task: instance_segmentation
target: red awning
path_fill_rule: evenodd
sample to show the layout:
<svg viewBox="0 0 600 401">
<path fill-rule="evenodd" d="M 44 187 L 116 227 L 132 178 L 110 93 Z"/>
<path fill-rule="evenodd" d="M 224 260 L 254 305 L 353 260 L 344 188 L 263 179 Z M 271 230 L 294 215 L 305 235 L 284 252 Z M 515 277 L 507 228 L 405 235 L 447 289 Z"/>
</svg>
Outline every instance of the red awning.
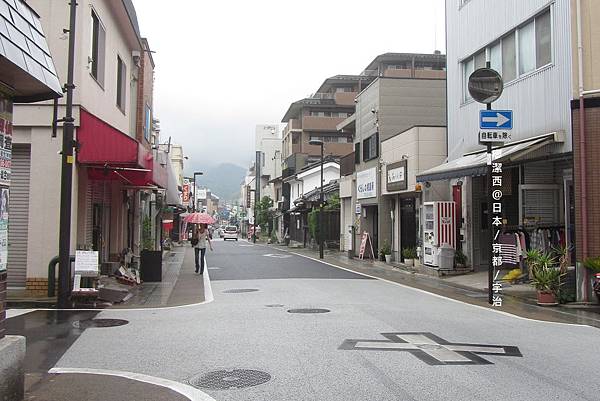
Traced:
<svg viewBox="0 0 600 401">
<path fill-rule="evenodd" d="M 80 126 L 77 132 L 77 138 L 80 148 L 76 155 L 78 163 L 88 167 L 88 178 L 99 180 L 118 180 L 128 185 L 139 186 L 158 186 L 162 188 L 167 188 L 167 171 L 164 163 L 168 162 L 168 156 L 162 161 L 157 159 L 152 152 L 140 145 L 138 141 L 113 127 L 85 110 L 81 108 L 80 117 Z"/>
<path fill-rule="evenodd" d="M 77 131 L 77 140 L 80 146 L 77 155 L 77 160 L 80 164 L 95 165 L 103 165 L 107 164 L 117 166 L 145 167 L 145 164 L 139 164 L 141 150 L 138 142 L 124 133 L 111 126 L 83 109 L 80 110 L 80 126 Z"/>
</svg>

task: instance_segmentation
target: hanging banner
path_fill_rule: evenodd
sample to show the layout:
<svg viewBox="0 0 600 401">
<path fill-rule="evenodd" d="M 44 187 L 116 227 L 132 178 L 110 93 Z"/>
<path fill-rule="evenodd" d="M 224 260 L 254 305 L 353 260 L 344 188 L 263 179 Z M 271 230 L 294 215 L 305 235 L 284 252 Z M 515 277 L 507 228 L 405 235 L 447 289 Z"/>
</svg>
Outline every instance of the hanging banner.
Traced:
<svg viewBox="0 0 600 401">
<path fill-rule="evenodd" d="M 492 209 L 492 224 L 491 231 L 493 235 L 492 242 L 492 257 L 493 277 L 492 290 L 493 294 L 492 299 L 492 305 L 496 307 L 501 307 L 503 300 L 501 295 L 502 287 L 502 282 L 498 281 L 498 276 L 503 264 L 502 245 L 499 241 L 499 237 L 502 232 L 503 220 L 502 216 L 503 210 L 502 197 L 503 199 L 503 164 L 494 162 L 492 168 L 491 196 L 493 200 Z"/>
<path fill-rule="evenodd" d="M 184 179 L 183 185 L 182 188 L 182 201 L 183 205 L 187 206 L 189 204 L 190 196 L 190 188 L 189 181 L 188 179 Z"/>
<path fill-rule="evenodd" d="M 11 172 L 12 146 L 12 101 L 4 96 L 0 93 L 0 272 L 7 271 L 8 247 L 9 192 Z"/>
</svg>

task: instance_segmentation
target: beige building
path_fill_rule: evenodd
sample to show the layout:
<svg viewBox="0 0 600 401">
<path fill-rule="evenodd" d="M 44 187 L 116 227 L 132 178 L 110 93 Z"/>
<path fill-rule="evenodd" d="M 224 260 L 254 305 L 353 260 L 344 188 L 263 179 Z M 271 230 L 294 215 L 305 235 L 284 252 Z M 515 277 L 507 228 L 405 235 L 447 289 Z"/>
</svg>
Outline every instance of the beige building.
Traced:
<svg viewBox="0 0 600 401">
<path fill-rule="evenodd" d="M 164 198 L 159 195 L 166 186 L 167 174 L 165 153 L 151 148 L 154 66 L 148 42 L 141 37 L 132 1 L 80 0 L 78 4 L 74 80 L 75 85 L 74 98 L 75 137 L 79 146 L 74 167 L 71 239 L 71 250 L 87 248 L 98 250 L 101 263 L 118 260 L 120 251 L 130 247 L 136 256 L 140 254 L 142 238 L 141 226 L 144 219 L 150 219 L 153 230 L 152 241 L 156 244 L 160 227 L 159 209 L 155 206 Z M 58 127 L 54 136 L 52 127 L 53 103 L 15 105 L 14 138 L 16 158 L 14 164 L 17 171 L 14 181 L 30 195 L 21 202 L 16 199 L 11 206 L 11 214 L 21 217 L 11 226 L 12 247 L 16 250 L 11 258 L 14 273 L 8 284 L 14 288 L 23 288 L 33 295 L 32 284 L 46 279 L 48 262 L 58 254 L 58 233 L 59 221 L 62 126 Z M 69 18 L 69 0 L 29 0 L 39 14 L 45 32 L 61 32 Z M 66 81 L 69 42 L 56 33 L 48 36 L 48 45 L 55 58 L 56 69 L 62 83 Z M 64 98 L 59 104 L 58 115 L 64 116 Z"/>
<path fill-rule="evenodd" d="M 385 169 L 382 163 L 381 143 L 396 136 L 400 142 L 415 134 L 410 129 L 416 126 L 442 127 L 446 125 L 446 56 L 437 52 L 433 54 L 387 53 L 378 56 L 363 70 L 363 75 L 374 76 L 374 80 L 356 96 L 356 112 L 337 126 L 338 130 L 353 137 L 354 152 L 344 158 L 341 163 L 340 196 L 345 213 L 341 223 L 343 238 L 339 241 L 348 249 L 353 244 L 360 244 L 360 236 L 365 232 L 369 233 L 375 252 L 386 242 L 392 244 L 393 223 L 391 217 L 391 213 L 395 204 L 384 196 L 385 181 L 381 179 L 381 174 Z M 417 240 L 417 231 L 412 229 L 405 242 L 405 246 L 413 246 Z M 348 228 L 350 220 L 354 220 L 354 239 L 347 238 L 350 233 Z M 412 203 L 410 213 L 417 214 L 416 204 Z M 409 159 L 420 155 L 407 153 Z M 354 252 L 358 252 L 357 247 L 353 246 Z M 405 234 L 410 230 L 404 229 Z M 443 138 L 437 140 L 444 142 Z"/>
</svg>

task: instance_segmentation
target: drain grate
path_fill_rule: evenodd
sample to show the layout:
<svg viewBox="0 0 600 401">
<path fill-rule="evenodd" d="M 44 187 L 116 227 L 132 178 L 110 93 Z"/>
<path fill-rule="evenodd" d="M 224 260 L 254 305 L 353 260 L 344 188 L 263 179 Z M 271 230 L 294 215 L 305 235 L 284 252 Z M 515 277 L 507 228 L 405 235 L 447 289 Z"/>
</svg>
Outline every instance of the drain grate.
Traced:
<svg viewBox="0 0 600 401">
<path fill-rule="evenodd" d="M 256 289 L 251 289 L 249 288 L 245 289 L 241 288 L 243 289 L 234 289 L 224 290 L 223 293 L 243 293 L 256 292 L 260 290 Z"/>
<path fill-rule="evenodd" d="M 73 327 L 80 329 L 95 328 L 102 328 L 122 326 L 129 323 L 129 321 L 121 319 L 89 319 L 83 320 L 76 321 L 72 323 Z"/>
<path fill-rule="evenodd" d="M 271 380 L 271 375 L 263 371 L 244 369 L 234 369 L 230 370 L 221 370 L 210 372 L 206 374 L 189 379 L 188 382 L 191 386 L 198 388 L 216 390 L 238 389 L 256 386 L 263 384 Z"/>
<path fill-rule="evenodd" d="M 328 313 L 331 311 L 327 309 L 315 308 L 302 308 L 300 309 L 290 309 L 287 311 L 288 313 L 309 314 L 317 314 Z"/>
</svg>

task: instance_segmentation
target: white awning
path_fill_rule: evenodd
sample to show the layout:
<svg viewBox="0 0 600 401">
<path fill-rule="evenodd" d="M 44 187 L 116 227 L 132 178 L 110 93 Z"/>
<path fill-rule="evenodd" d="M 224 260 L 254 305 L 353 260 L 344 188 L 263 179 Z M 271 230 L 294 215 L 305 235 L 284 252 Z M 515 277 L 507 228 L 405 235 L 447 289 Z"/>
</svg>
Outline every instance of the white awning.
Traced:
<svg viewBox="0 0 600 401">
<path fill-rule="evenodd" d="M 487 155 L 486 150 L 482 150 L 475 152 L 466 154 L 462 157 L 440 165 L 425 171 L 417 175 L 417 182 L 435 181 L 468 176 L 481 176 L 486 174 L 487 170 Z M 513 143 L 493 150 L 493 160 L 504 163 L 517 160 L 527 154 L 549 144 L 561 142 L 564 142 L 564 133 L 560 132 L 555 132 Z"/>
</svg>

